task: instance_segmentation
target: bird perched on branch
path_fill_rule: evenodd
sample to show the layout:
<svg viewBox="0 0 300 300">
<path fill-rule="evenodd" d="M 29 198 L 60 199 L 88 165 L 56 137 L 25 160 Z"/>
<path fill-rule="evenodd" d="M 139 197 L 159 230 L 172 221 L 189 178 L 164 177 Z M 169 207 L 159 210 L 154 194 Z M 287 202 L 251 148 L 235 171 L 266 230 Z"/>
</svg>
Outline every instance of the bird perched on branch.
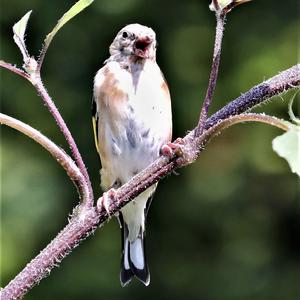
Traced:
<svg viewBox="0 0 300 300">
<path fill-rule="evenodd" d="M 105 62 L 103 67 L 97 73 L 94 80 L 93 123 L 96 145 L 101 161 L 101 185 L 104 191 L 119 187 L 128 181 L 136 174 L 153 162 L 159 155 L 162 146 L 171 141 L 172 129 L 171 102 L 168 86 L 156 61 L 156 34 L 151 28 L 137 24 L 130 24 L 120 30 L 109 48 L 110 56 Z M 156 185 L 152 185 L 132 201 L 122 208 L 118 217 L 122 231 L 122 254 L 120 278 L 123 287 L 135 276 L 146 285 L 151 281 L 145 254 L 145 221 L 148 210 Z M 103 193 L 104 202 L 114 200 L 112 194 Z"/>
</svg>

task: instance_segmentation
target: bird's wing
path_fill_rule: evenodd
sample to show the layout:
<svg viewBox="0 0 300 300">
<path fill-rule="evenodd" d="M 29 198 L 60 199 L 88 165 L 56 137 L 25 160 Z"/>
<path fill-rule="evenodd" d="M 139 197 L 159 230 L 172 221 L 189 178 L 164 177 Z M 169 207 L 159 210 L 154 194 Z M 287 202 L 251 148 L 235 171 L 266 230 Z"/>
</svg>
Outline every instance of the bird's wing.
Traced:
<svg viewBox="0 0 300 300">
<path fill-rule="evenodd" d="M 95 141 L 99 152 L 101 152 L 102 144 L 104 142 L 101 138 L 102 133 L 102 126 L 105 118 L 107 125 L 117 137 L 118 136 L 117 127 L 115 124 L 120 121 L 121 116 L 124 114 L 124 106 L 128 97 L 128 93 L 124 90 L 128 87 L 129 82 L 125 81 L 122 74 L 127 72 L 120 68 L 119 64 L 115 62 L 109 62 L 97 72 L 94 82 L 94 95 L 92 107 L 93 115 L 93 124 L 95 136 Z M 123 81 L 123 85 L 119 84 Z"/>
</svg>

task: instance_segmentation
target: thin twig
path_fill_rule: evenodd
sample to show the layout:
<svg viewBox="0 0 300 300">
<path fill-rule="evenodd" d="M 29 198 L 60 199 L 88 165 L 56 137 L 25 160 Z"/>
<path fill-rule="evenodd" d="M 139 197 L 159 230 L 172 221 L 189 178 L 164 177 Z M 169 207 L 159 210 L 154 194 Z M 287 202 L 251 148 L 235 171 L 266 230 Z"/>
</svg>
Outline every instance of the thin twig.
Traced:
<svg viewBox="0 0 300 300">
<path fill-rule="evenodd" d="M 28 80 L 30 80 L 30 75 L 25 72 L 25 71 L 14 66 L 13 65 L 2 60 L 0 60 L 0 67 L 2 67 Z"/>
<path fill-rule="evenodd" d="M 287 131 L 289 128 L 286 121 L 279 119 L 275 117 L 263 114 L 253 113 L 245 113 L 243 114 L 235 115 L 221 120 L 207 130 L 203 132 L 203 134 L 197 139 L 196 144 L 202 149 L 204 145 L 206 145 L 211 139 L 217 135 L 222 131 L 233 125 L 246 122 L 258 122 L 270 125 L 276 127 L 285 131 Z"/>
<path fill-rule="evenodd" d="M 226 119 L 222 121 L 228 120 L 232 123 L 235 123 L 231 125 L 243 122 L 250 122 L 250 121 L 263 123 L 266 124 L 276 127 L 285 131 L 287 131 L 289 128 L 286 121 L 281 119 L 276 118 L 276 117 L 264 114 L 256 113 L 243 113 L 245 114 L 236 115 L 227 119 Z"/>
<path fill-rule="evenodd" d="M 70 178 L 74 183 L 78 190 L 79 195 L 83 203 L 85 203 L 89 196 L 89 192 L 85 183 L 85 179 L 77 166 L 74 162 L 65 152 L 49 139 L 37 130 L 26 124 L 14 118 L 1 113 L 0 114 L 0 124 L 4 124 L 21 132 L 29 137 L 38 143 L 46 149 L 61 165 L 65 170 Z"/>
<path fill-rule="evenodd" d="M 214 48 L 212 65 L 210 75 L 208 86 L 205 98 L 202 107 L 199 119 L 198 125 L 195 131 L 195 137 L 199 137 L 202 133 L 204 129 L 208 114 L 208 110 L 212 101 L 213 94 L 215 89 L 217 80 L 221 54 L 221 48 L 224 28 L 225 20 L 225 15 L 221 15 L 218 13 L 216 13 L 216 18 L 217 22 L 215 40 Z M 217 1 L 213 4 L 218 6 Z"/>
</svg>

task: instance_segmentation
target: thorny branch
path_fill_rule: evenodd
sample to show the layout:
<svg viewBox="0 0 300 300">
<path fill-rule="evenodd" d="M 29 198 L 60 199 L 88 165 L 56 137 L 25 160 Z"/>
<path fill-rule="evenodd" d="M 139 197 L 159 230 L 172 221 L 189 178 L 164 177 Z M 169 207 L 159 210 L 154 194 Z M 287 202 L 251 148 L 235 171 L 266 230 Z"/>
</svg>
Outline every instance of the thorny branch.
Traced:
<svg viewBox="0 0 300 300">
<path fill-rule="evenodd" d="M 240 114 L 251 109 L 257 105 L 261 104 L 262 102 L 290 89 L 299 87 L 300 81 L 300 63 L 263 82 L 255 86 L 248 91 L 229 103 L 217 112 L 210 117 L 206 123 L 205 129 L 207 129 L 215 124 L 220 120 L 226 119 L 230 116 Z"/>
</svg>

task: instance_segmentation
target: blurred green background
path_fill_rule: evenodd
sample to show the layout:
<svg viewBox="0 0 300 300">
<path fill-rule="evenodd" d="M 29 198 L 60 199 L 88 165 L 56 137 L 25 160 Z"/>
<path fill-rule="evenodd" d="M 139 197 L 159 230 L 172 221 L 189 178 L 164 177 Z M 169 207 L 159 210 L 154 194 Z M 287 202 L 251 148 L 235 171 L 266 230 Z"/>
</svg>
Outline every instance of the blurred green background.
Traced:
<svg viewBox="0 0 300 300">
<path fill-rule="evenodd" d="M 179 171 L 180 176 L 170 176 L 160 183 L 149 216 L 147 227 L 147 246 L 151 275 L 151 284 L 147 288 L 134 280 L 126 289 L 119 285 L 120 235 L 117 222 L 112 220 L 77 248 L 45 279 L 28 294 L 25 299 L 177 299 L 184 298 L 218 300 L 253 299 L 300 299 L 300 226 L 299 179 L 289 171 L 287 163 L 275 155 L 271 148 L 271 140 L 281 132 L 277 129 L 254 123 L 230 128 L 210 143 L 195 164 Z M 108 48 L 117 31 L 126 24 L 137 22 L 151 26 L 157 33 L 159 45 L 158 61 L 168 81 L 173 101 L 174 137 L 182 136 L 196 124 L 202 100 L 205 94 L 211 62 L 215 20 L 208 8 L 209 1 L 191 0 L 184 1 L 96 0 L 94 4 L 66 25 L 55 38 L 48 51 L 43 68 L 44 82 L 75 138 L 90 173 L 96 196 L 100 195 L 99 162 L 93 142 L 90 107 L 94 74 L 108 56 Z M 1 141 L 1 286 L 5 285 L 66 225 L 68 216 L 78 201 L 75 189 L 63 170 L 44 149 L 14 130 L 3 127 Z M 297 60 L 297 46 L 299 19 L 299 3 L 295 0 L 278 1 L 266 0 L 252 2 L 237 8 L 228 17 L 224 40 L 219 80 L 211 111 L 215 111 L 256 84 L 295 64 Z M 31 54 L 37 55 L 44 37 L 52 28 L 60 16 L 72 5 L 74 1 L 1 0 L 1 59 L 21 65 L 21 57 L 13 41 L 11 26 L 29 10 L 33 10 L 27 33 L 27 43 Z M 1 111 L 28 123 L 66 149 L 66 144 L 55 123 L 28 82 L 5 70 L 1 70 Z M 287 119 L 287 102 L 292 92 L 256 109 Z M 293 105 L 299 116 L 299 102 Z"/>
</svg>

